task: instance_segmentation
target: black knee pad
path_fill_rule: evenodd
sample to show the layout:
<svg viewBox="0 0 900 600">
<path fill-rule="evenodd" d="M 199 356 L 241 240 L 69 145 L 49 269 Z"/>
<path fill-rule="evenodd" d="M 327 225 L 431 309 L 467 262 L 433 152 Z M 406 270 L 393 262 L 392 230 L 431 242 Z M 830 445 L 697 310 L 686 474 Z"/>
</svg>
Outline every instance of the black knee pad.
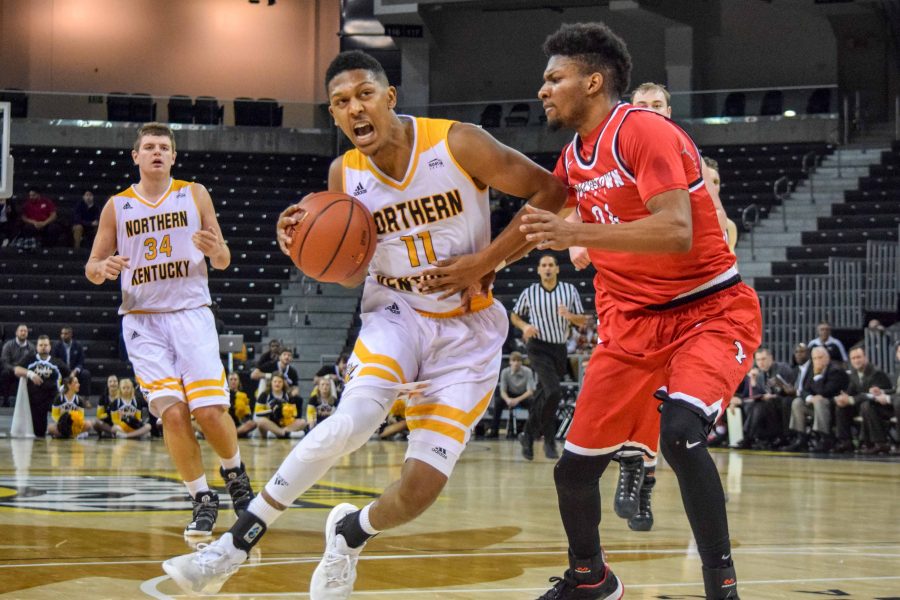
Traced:
<svg viewBox="0 0 900 600">
<path fill-rule="evenodd" d="M 660 445 L 666 459 L 674 465 L 684 457 L 690 457 L 692 450 L 698 446 L 707 448 L 707 438 L 710 422 L 692 410 L 674 401 L 664 401 L 661 407 Z M 693 452 L 698 455 L 702 452 Z"/>
<path fill-rule="evenodd" d="M 590 456 L 583 456 L 565 450 L 554 468 L 554 479 L 557 486 L 565 486 L 596 485 L 599 479 L 611 460 L 612 455 Z"/>
</svg>

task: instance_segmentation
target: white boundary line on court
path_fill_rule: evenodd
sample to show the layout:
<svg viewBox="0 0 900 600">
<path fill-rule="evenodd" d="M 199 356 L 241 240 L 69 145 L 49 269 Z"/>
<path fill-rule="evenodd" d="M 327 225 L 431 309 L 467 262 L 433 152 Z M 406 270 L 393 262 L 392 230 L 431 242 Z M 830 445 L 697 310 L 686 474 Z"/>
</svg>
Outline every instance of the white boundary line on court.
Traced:
<svg viewBox="0 0 900 600">
<path fill-rule="evenodd" d="M 766 554 L 821 554 L 832 555 L 836 549 L 846 553 L 851 553 L 855 557 L 886 558 L 900 558 L 900 545 L 890 543 L 881 545 L 857 546 L 836 545 L 832 547 L 814 546 L 804 546 L 740 547 L 735 549 L 735 555 Z M 375 555 L 362 555 L 359 560 L 366 561 L 448 558 L 523 556 L 556 555 L 566 550 L 528 551 L 436 553 Z M 139 564 L 161 564 L 162 560 L 95 561 L 81 562 L 80 561 L 8 564 L 0 565 L 0 569 L 17 568 L 63 567 L 78 566 L 101 566 Z M 626 549 L 605 551 L 607 555 L 643 554 L 674 555 L 687 555 L 696 556 L 696 551 L 683 547 L 667 549 Z M 320 555 L 313 557 L 273 557 L 261 559 L 259 563 L 245 564 L 240 568 L 250 568 L 314 562 L 319 562 Z M 878 550 L 892 547 L 897 548 L 897 552 L 859 552 L 863 550 Z"/>
</svg>

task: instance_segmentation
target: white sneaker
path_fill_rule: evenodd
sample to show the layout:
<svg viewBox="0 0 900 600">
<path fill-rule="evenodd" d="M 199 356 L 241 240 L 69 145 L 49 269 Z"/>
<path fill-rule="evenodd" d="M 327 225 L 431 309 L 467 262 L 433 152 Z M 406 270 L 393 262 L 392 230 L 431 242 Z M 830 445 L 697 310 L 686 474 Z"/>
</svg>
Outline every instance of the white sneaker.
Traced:
<svg viewBox="0 0 900 600">
<path fill-rule="evenodd" d="M 211 544 L 197 544 L 197 552 L 179 556 L 166 560 L 162 566 L 165 571 L 186 594 L 193 595 L 215 594 L 247 558 L 247 553 L 233 547 L 230 531 Z"/>
<path fill-rule="evenodd" d="M 342 503 L 333 508 L 328 517 L 325 528 L 326 538 L 326 546 L 324 555 L 312 576 L 310 584 L 310 600 L 343 600 L 350 597 L 357 574 L 356 569 L 359 555 L 365 545 L 355 548 L 350 548 L 343 536 L 336 533 L 336 526 L 346 515 L 359 510 L 356 506 L 346 503 Z"/>
</svg>

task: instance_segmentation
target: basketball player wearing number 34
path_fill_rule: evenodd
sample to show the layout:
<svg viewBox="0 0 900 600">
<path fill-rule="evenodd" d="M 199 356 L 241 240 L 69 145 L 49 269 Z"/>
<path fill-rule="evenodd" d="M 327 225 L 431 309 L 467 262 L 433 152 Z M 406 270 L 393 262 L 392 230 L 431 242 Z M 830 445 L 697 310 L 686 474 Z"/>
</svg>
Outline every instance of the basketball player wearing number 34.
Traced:
<svg viewBox="0 0 900 600">
<path fill-rule="evenodd" d="M 206 257 L 215 269 L 227 269 L 231 255 L 221 233 L 210 195 L 202 185 L 173 179 L 170 174 L 176 158 L 174 134 L 168 126 L 150 122 L 140 128 L 131 155 L 140 172 L 140 182 L 112 196 L 102 210 L 97 233 L 85 271 L 88 279 L 97 285 L 121 277 L 123 335 L 138 382 L 148 400 L 151 414 L 162 419 L 167 449 L 193 500 L 193 518 L 184 531 L 185 536 L 210 536 L 218 514 L 219 498 L 207 485 L 200 449 L 190 420 L 193 415 L 220 460 L 221 470 L 236 513 L 240 513 L 252 499 L 250 482 L 240 458 L 235 426 L 227 411 L 230 404 L 213 316 L 207 277 Z"/>
<path fill-rule="evenodd" d="M 421 272 L 442 259 L 476 253 L 490 244 L 488 186 L 527 200 L 533 205 L 555 213 L 565 203 L 565 187 L 549 173 L 474 125 L 395 114 L 396 94 L 379 62 L 360 52 L 342 52 L 325 73 L 331 116 L 356 147 L 331 163 L 328 189 L 356 196 L 374 215 L 379 240 L 367 274 L 343 285 L 365 284 L 362 302 L 362 328 L 347 367 L 348 379 L 337 411 L 299 442 L 229 533 L 199 552 L 167 560 L 163 567 L 186 592 L 217 592 L 277 517 L 345 455 L 361 446 L 384 420 L 398 396 L 408 395 L 406 418 L 410 431 L 408 449 L 400 477 L 379 498 L 362 509 L 343 503 L 332 510 L 325 525 L 326 549 L 309 585 L 312 600 L 348 599 L 354 587 L 357 559 L 368 538 L 418 517 L 438 498 L 469 439 L 471 428 L 489 405 L 497 380 L 508 321 L 504 308 L 491 297 L 488 278 L 476 285 L 488 288 L 444 297 L 417 291 Z M 284 253 L 291 241 L 285 229 L 299 222 L 297 204 L 281 214 L 277 237 Z"/>
</svg>

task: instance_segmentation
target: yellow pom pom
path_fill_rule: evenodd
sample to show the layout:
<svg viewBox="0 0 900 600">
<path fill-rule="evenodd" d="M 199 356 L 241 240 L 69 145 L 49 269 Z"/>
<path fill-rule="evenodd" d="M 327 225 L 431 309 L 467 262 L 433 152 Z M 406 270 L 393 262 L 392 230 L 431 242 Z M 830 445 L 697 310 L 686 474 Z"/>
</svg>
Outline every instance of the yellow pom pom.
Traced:
<svg viewBox="0 0 900 600">
<path fill-rule="evenodd" d="M 84 415 L 82 411 L 71 411 L 70 415 L 72 419 L 72 437 L 78 436 L 84 429 Z"/>
<path fill-rule="evenodd" d="M 297 416 L 297 410 L 296 406 L 292 403 L 286 402 L 282 408 L 282 416 L 283 426 L 288 426 L 293 423 Z"/>
</svg>

